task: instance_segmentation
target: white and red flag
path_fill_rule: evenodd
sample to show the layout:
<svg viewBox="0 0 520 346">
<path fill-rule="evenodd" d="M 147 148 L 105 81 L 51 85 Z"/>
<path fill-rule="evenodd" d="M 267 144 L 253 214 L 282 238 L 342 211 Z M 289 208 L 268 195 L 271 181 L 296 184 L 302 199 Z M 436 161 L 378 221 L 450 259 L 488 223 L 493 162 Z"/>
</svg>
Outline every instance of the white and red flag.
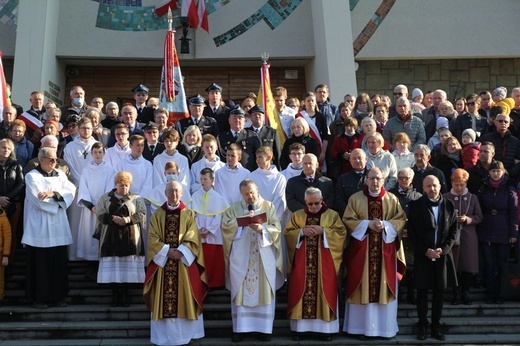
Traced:
<svg viewBox="0 0 520 346">
<path fill-rule="evenodd" d="M 0 50 L 0 115 L 5 106 L 11 105 L 10 97 L 9 92 L 7 88 L 6 83 L 3 67 L 2 60 L 2 53 Z"/>
<path fill-rule="evenodd" d="M 196 29 L 200 26 L 205 31 L 209 32 L 209 28 L 208 15 L 206 9 L 204 0 L 197 0 L 199 1 L 191 0 L 182 0 L 181 11 L 181 17 L 188 17 L 188 25 Z"/>
<path fill-rule="evenodd" d="M 166 35 L 164 47 L 164 63 L 162 71 L 159 101 L 159 106 L 168 109 L 169 113 L 168 125 L 174 124 L 177 120 L 189 117 L 185 92 L 183 84 L 183 78 L 181 73 L 179 61 L 175 45 L 175 30 L 172 29 L 172 24 L 173 18 L 170 10 L 168 15 L 169 29 Z"/>
</svg>

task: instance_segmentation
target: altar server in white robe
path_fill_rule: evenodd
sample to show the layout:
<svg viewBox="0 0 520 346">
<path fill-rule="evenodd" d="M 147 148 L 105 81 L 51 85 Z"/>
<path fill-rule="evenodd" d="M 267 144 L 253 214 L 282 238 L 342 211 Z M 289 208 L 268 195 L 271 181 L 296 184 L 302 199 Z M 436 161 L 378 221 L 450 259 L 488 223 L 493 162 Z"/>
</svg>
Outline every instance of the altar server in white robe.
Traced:
<svg viewBox="0 0 520 346">
<path fill-rule="evenodd" d="M 130 138 L 130 146 L 131 152 L 126 155 L 124 159 L 120 161 L 116 169 L 117 172 L 122 171 L 126 171 L 131 173 L 133 178 L 130 190 L 133 193 L 142 197 L 146 196 L 153 187 L 152 179 L 153 175 L 153 165 L 141 155 L 144 149 L 145 139 L 142 135 L 132 135 Z"/>
<path fill-rule="evenodd" d="M 258 189 L 254 181 L 246 178 L 239 186 L 243 199 L 233 205 L 225 211 L 222 223 L 222 231 L 226 272 L 226 286 L 231 292 L 231 308 L 233 324 L 233 342 L 241 341 L 245 333 L 254 332 L 259 332 L 258 338 L 263 341 L 270 341 L 275 313 L 276 290 L 282 286 L 285 280 L 284 273 L 280 221 L 276 215 L 276 211 L 272 203 L 261 198 L 258 193 Z M 256 215 L 264 213 L 267 217 L 267 221 L 263 223 L 251 223 L 247 226 L 238 227 L 237 217 Z"/>
<path fill-rule="evenodd" d="M 32 170 L 25 176 L 26 190 L 24 214 L 24 234 L 21 242 L 26 246 L 27 254 L 28 270 L 26 280 L 27 296 L 33 303 L 35 308 L 47 308 L 48 304 L 59 307 L 66 306 L 65 298 L 68 292 L 68 275 L 67 246 L 73 241 L 69 224 L 65 210 L 73 203 L 76 189 L 63 172 L 55 169 L 57 161 L 56 149 L 51 148 L 41 148 L 38 157 L 40 162 L 39 166 Z"/>
<path fill-rule="evenodd" d="M 160 184 L 166 183 L 166 179 L 164 173 L 164 167 L 167 162 L 176 162 L 178 169 L 178 180 L 181 184 L 189 186 L 190 184 L 190 176 L 189 163 L 187 157 L 181 154 L 177 149 L 180 138 L 179 133 L 174 128 L 163 132 L 161 139 L 165 147 L 165 150 L 154 158 L 153 165 L 154 170 L 153 181 L 154 187 Z"/>
<path fill-rule="evenodd" d="M 77 126 L 79 129 L 79 137 L 66 145 L 64 149 L 64 159 L 70 167 L 71 177 L 73 183 L 78 188 L 83 169 L 92 162 L 91 148 L 93 144 L 97 142 L 92 135 L 93 127 L 91 120 L 85 117 L 78 121 Z M 77 244 L 78 232 L 80 224 L 81 207 L 77 206 L 77 200 L 75 200 L 73 204 L 68 208 L 67 213 L 71 229 L 73 239 L 73 243 L 69 247 L 68 252 L 69 256 L 69 260 L 74 261 L 82 260 L 77 255 Z"/>
<path fill-rule="evenodd" d="M 116 169 L 118 164 L 125 156 L 131 152 L 129 144 L 129 129 L 124 123 L 120 123 L 115 125 L 113 130 L 116 140 L 117 141 L 115 145 L 107 149 L 106 152 L 105 161 L 115 169 Z"/>
<path fill-rule="evenodd" d="M 146 201 L 150 203 L 150 211 L 149 216 L 147 213 L 147 219 L 159 208 L 164 204 L 167 200 L 166 196 L 164 192 L 166 188 L 167 182 L 179 181 L 179 170 L 177 164 L 174 162 L 166 162 L 164 169 L 165 182 L 155 186 L 148 194 L 144 197 Z M 181 199 L 184 205 L 189 206 L 192 198 L 189 190 L 189 186 L 181 183 L 182 188 L 183 192 Z"/>
<path fill-rule="evenodd" d="M 85 167 L 81 175 L 78 193 L 77 203 L 82 209 L 80 220 L 80 227 L 78 233 L 77 257 L 90 261 L 98 261 L 99 253 L 99 241 L 93 237 L 96 224 L 96 207 L 98 199 L 104 194 L 110 191 L 115 187 L 114 183 L 115 171 L 104 159 L 105 155 L 105 146 L 100 142 L 96 142 L 92 147 L 91 153 L 93 160 L 89 165 Z"/>
<path fill-rule="evenodd" d="M 225 164 L 222 162 L 217 154 L 218 146 L 216 138 L 212 134 L 207 134 L 202 137 L 202 149 L 204 153 L 204 157 L 198 161 L 193 164 L 191 168 L 190 179 L 190 191 L 192 195 L 198 190 L 202 189 L 200 182 L 200 171 L 205 168 L 210 168 L 215 172 L 224 166 Z"/>
<path fill-rule="evenodd" d="M 215 177 L 214 190 L 224 197 L 227 201 L 229 205 L 233 204 L 242 200 L 242 196 L 238 187 L 239 183 L 245 179 L 251 173 L 239 163 L 242 158 L 242 149 L 238 144 L 233 143 L 228 146 L 225 166 L 215 172 Z"/>
<path fill-rule="evenodd" d="M 265 199 L 273 203 L 279 220 L 283 220 L 283 216 L 286 208 L 287 207 L 285 195 L 286 181 L 285 177 L 277 170 L 276 166 L 271 164 L 271 161 L 273 157 L 273 152 L 271 148 L 266 146 L 263 146 L 256 150 L 256 161 L 258 168 L 249 174 L 248 178 L 254 181 L 257 185 L 260 196 Z"/>
</svg>

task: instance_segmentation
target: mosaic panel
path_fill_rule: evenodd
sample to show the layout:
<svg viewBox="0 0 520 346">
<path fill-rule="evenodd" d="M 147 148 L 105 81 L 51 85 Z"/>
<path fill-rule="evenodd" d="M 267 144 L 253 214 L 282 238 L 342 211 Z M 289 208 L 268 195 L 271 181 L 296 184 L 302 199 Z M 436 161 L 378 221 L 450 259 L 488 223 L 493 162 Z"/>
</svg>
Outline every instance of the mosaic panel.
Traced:
<svg viewBox="0 0 520 346">
<path fill-rule="evenodd" d="M 19 0 L 0 0 L 0 22 L 12 29 L 16 31 L 17 25 L 18 2 Z"/>
</svg>

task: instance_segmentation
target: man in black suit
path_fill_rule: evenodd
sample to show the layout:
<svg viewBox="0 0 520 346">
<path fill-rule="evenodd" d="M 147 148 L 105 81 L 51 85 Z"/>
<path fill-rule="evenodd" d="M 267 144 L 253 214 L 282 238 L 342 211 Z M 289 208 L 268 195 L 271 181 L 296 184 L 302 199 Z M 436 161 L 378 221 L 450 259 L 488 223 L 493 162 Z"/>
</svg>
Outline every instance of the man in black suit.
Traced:
<svg viewBox="0 0 520 346">
<path fill-rule="evenodd" d="M 341 175 L 338 179 L 336 186 L 334 208 L 339 214 L 341 216 L 343 216 L 348 203 L 349 198 L 355 193 L 364 189 L 368 172 L 366 168 L 367 158 L 365 151 L 359 148 L 357 148 L 351 151 L 349 161 L 352 167 L 352 170 Z"/>
<path fill-rule="evenodd" d="M 443 299 L 443 294 L 450 278 L 455 285 L 457 279 L 455 275 L 447 276 L 455 273 L 451 249 L 455 242 L 457 230 L 457 217 L 453 203 L 441 196 L 441 186 L 438 178 L 432 174 L 424 177 L 423 186 L 424 195 L 416 201 L 410 201 L 408 218 L 408 235 L 414 247 L 415 253 L 414 269 L 417 292 L 417 311 L 419 319 L 417 329 L 417 340 L 423 340 L 427 339 L 427 330 L 429 323 L 427 318 L 428 308 L 428 290 L 433 290 L 432 302 L 431 327 L 431 336 L 438 340 L 445 340 L 445 336 L 442 331 L 440 321 L 442 317 Z"/>
<path fill-rule="evenodd" d="M 201 95 L 197 95 L 190 98 L 188 102 L 189 104 L 190 117 L 188 118 L 181 119 L 176 123 L 176 128 L 182 138 L 187 128 L 192 125 L 197 125 L 200 130 L 202 135 L 207 134 L 211 134 L 215 137 L 217 137 L 219 133 L 218 125 L 215 119 L 209 116 L 203 116 L 205 106 L 204 99 Z"/>
<path fill-rule="evenodd" d="M 158 128 L 155 124 L 151 123 L 143 128 L 144 132 L 144 136 L 146 139 L 142 155 L 147 160 L 153 164 L 153 161 L 155 157 L 163 152 L 165 148 L 163 144 L 159 140 L 159 132 Z"/>
<path fill-rule="evenodd" d="M 223 104 L 222 97 L 222 87 L 214 83 L 213 83 L 204 90 L 208 93 L 208 106 L 204 110 L 203 115 L 207 117 L 212 117 L 216 120 L 218 127 L 220 133 L 230 130 L 229 121 L 228 123 L 229 113 L 230 109 Z"/>
<path fill-rule="evenodd" d="M 154 108 L 146 106 L 146 102 L 149 96 L 149 89 L 141 83 L 132 89 L 136 103 L 135 107 L 137 111 L 137 121 L 142 123 L 147 124 L 154 121 Z"/>
<path fill-rule="evenodd" d="M 218 147 L 218 152 L 221 160 L 225 161 L 226 159 L 227 149 L 231 143 L 235 143 L 242 148 L 242 158 L 240 161 L 241 165 L 252 172 L 258 167 L 256 161 L 256 151 L 261 145 L 258 135 L 252 131 L 244 129 L 245 119 L 245 113 L 241 107 L 235 106 L 230 112 L 229 120 L 230 130 L 222 132 L 217 136 Z"/>
<path fill-rule="evenodd" d="M 129 136 L 136 134 L 144 136 L 144 132 L 142 129 L 145 124 L 140 123 L 136 121 L 137 117 L 137 112 L 136 108 L 132 105 L 127 104 L 127 105 L 123 107 L 121 111 L 122 119 L 123 123 L 129 128 Z M 111 133 L 108 142 L 107 147 L 111 147 L 115 145 L 116 141 L 114 133 L 115 129 L 115 125 L 111 129 Z"/>
<path fill-rule="evenodd" d="M 323 200 L 328 208 L 334 209 L 334 186 L 331 179 L 322 175 L 318 170 L 319 163 L 315 154 L 305 154 L 302 161 L 303 167 L 302 173 L 298 176 L 293 177 L 288 180 L 286 188 L 286 199 L 288 209 L 293 213 L 300 209 L 304 209 L 306 206 L 304 197 L 306 189 L 310 187 L 318 188 L 322 192 Z"/>
<path fill-rule="evenodd" d="M 280 140 L 277 131 L 273 128 L 267 125 L 264 125 L 265 116 L 265 112 L 263 108 L 257 105 L 253 106 L 255 107 L 250 108 L 248 112 L 251 118 L 252 126 L 246 129 L 256 132 L 260 138 L 261 146 L 267 146 L 271 148 L 273 152 L 273 157 L 272 162 L 280 171 L 280 164 L 279 162 L 281 154 L 281 149 Z"/>
<path fill-rule="evenodd" d="M 31 106 L 26 112 L 43 122 L 43 114 L 45 114 L 46 110 L 44 106 L 44 96 L 42 92 L 40 91 L 33 91 L 30 96 L 30 100 Z"/>
</svg>

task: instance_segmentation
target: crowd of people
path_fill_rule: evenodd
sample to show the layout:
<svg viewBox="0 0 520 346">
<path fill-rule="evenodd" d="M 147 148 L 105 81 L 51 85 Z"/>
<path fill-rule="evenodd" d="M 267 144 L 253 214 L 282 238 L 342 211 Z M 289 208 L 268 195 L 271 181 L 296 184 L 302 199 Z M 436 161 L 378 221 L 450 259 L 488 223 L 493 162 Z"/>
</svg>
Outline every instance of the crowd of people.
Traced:
<svg viewBox="0 0 520 346">
<path fill-rule="evenodd" d="M 144 300 L 151 313 L 151 341 L 156 344 L 180 345 L 204 336 L 203 301 L 209 289 L 226 287 L 231 293 L 232 342 L 241 342 L 246 333 L 256 333 L 258 340 L 269 341 L 272 333 L 277 290 L 287 282 L 287 314 L 294 340 L 311 336 L 331 340 L 331 335 L 340 331 L 339 305 L 345 303 L 342 331 L 361 337 L 394 337 L 398 331 L 397 308 L 401 278 L 407 283 L 407 302 L 418 306 L 417 338 L 425 341 L 430 325 L 432 338 L 445 340 L 441 321 L 445 289 L 451 287 L 453 304 L 472 304 L 470 290 L 477 282 L 487 287 L 487 303 L 503 304 L 500 285 L 501 267 L 518 238 L 518 192 L 520 172 L 520 88 L 513 89 L 509 98 L 503 86 L 449 102 L 445 90 L 423 91 L 398 84 L 393 90 L 393 102 L 387 95 L 347 94 L 337 107 L 330 102 L 328 85 L 322 84 L 299 98 L 287 99 L 287 89 L 278 86 L 273 93 L 280 129 L 265 124 L 265 111 L 251 94 L 239 105 L 222 99 L 222 88 L 213 82 L 206 90 L 207 99 L 198 94 L 188 99 L 190 116 L 169 125 L 169 114 L 141 83 L 133 89 L 135 102 L 119 105 L 96 96 L 87 106 L 84 88 L 75 85 L 70 91 L 70 104 L 59 108 L 38 90 L 30 94 L 28 111 L 17 105 L 3 107 L 0 131 L 0 248 L 3 256 L 0 268 L 0 302 L 4 296 L 4 268 L 8 279 L 17 248 L 27 251 L 27 297 L 37 309 L 67 305 L 68 261 L 89 261 L 85 277 L 112 288 L 111 306 L 130 306 L 129 284 L 144 283 Z M 433 290 L 431 323 L 427 320 L 429 290 Z"/>
</svg>

